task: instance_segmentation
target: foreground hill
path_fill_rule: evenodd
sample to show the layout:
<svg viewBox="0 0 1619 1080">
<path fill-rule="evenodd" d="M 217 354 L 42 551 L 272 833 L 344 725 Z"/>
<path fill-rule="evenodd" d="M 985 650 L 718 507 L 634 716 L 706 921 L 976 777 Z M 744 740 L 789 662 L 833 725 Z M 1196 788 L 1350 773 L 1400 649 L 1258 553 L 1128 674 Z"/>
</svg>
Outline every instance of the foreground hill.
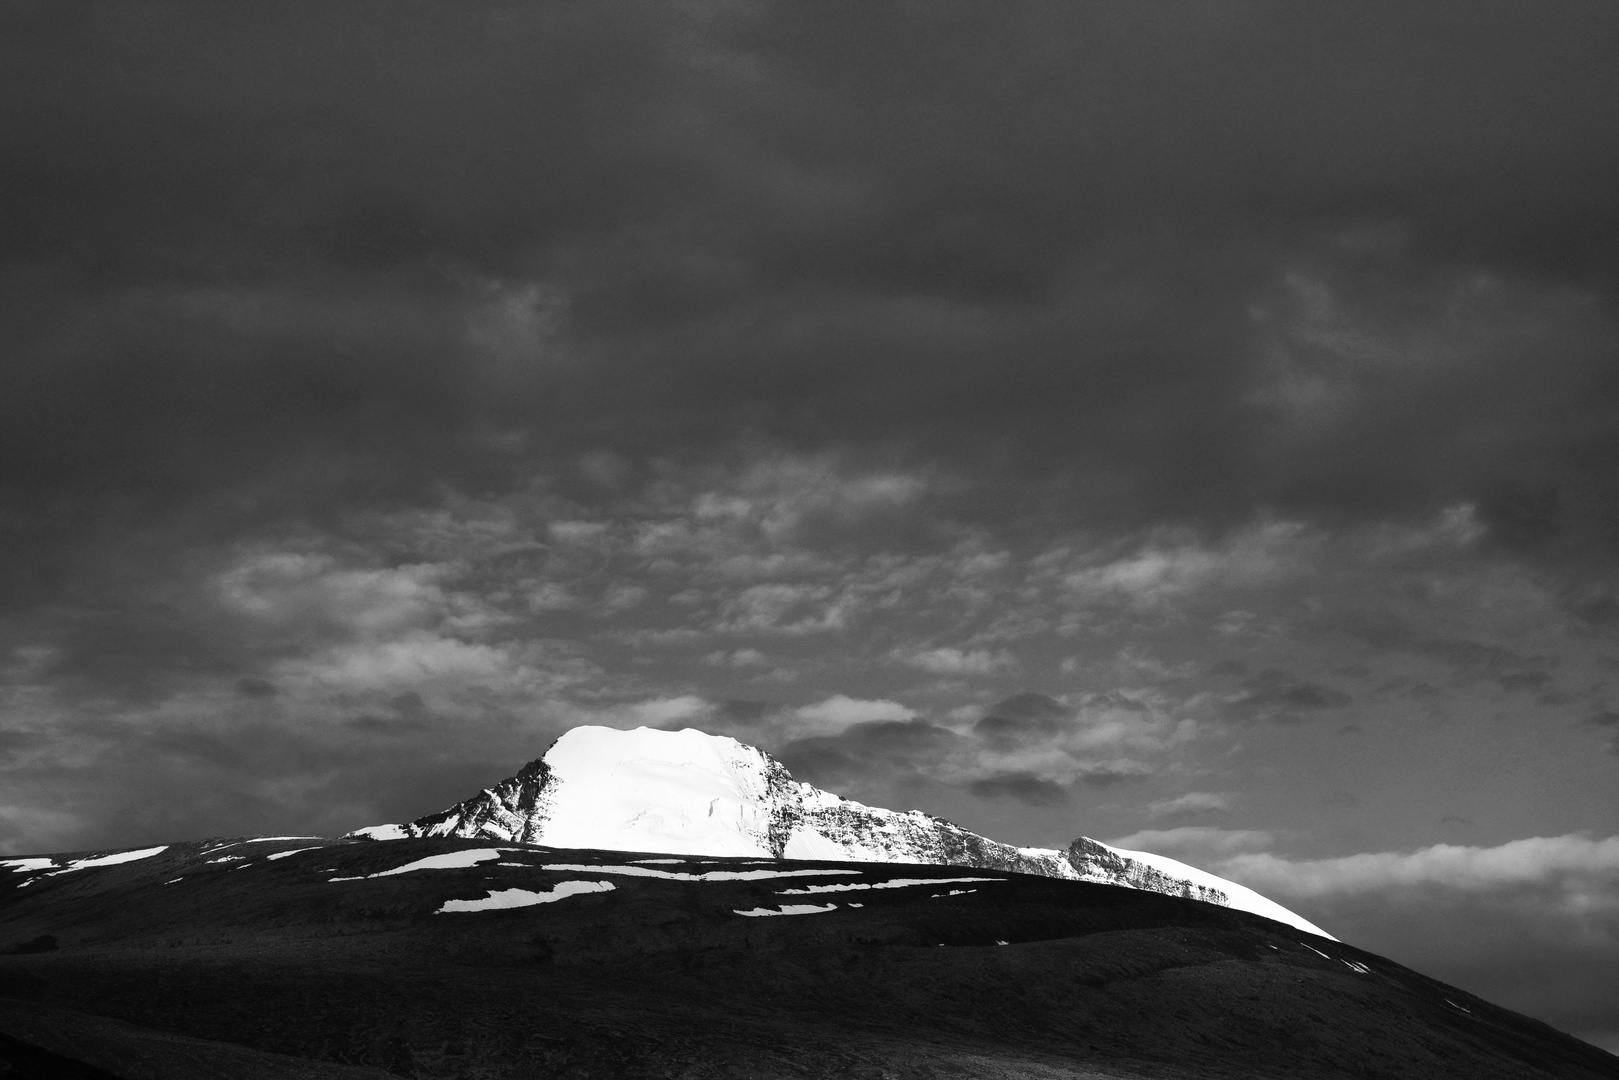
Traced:
<svg viewBox="0 0 1619 1080">
<path fill-rule="evenodd" d="M 1619 1058 L 1373 955 L 1243 911 L 1150 891 L 983 869 L 623 853 L 451 838 L 368 841 L 282 838 L 183 844 L 134 852 L 12 860 L 0 868 L 0 1053 L 23 1076 L 315 1078 L 722 1077 L 1287 1078 L 1619 1078 Z"/>
</svg>

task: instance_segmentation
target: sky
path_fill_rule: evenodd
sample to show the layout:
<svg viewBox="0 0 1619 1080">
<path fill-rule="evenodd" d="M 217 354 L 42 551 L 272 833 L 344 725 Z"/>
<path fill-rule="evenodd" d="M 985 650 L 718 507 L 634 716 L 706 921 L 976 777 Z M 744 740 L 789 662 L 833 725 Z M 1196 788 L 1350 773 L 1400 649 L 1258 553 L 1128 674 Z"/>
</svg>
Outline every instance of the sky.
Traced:
<svg viewBox="0 0 1619 1080">
<path fill-rule="evenodd" d="M 244 833 L 333 833 L 436 811 L 512 773 L 575 724 L 703 728 L 764 747 L 806 781 L 879 806 L 923 809 L 1008 843 L 1061 846 L 1080 834 L 1180 858 L 1251 885 L 1347 940 L 1619 1051 L 1619 364 L 1619 8 L 1609 3 L 819 3 L 80 3 L 12 1 L 0 21 L 0 853 L 83 850 Z"/>
</svg>

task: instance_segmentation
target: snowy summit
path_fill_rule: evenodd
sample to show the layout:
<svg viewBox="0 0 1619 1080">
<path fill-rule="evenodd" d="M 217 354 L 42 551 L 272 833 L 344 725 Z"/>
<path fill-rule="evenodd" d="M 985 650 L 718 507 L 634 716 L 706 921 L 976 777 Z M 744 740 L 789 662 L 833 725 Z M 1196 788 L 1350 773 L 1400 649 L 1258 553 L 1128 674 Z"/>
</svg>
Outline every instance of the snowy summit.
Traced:
<svg viewBox="0 0 1619 1080">
<path fill-rule="evenodd" d="M 919 811 L 898 812 L 864 805 L 794 780 L 786 768 L 763 751 L 736 740 L 691 729 L 676 731 L 581 726 L 564 733 L 541 758 L 528 763 L 514 776 L 445 811 L 401 825 L 371 826 L 349 835 L 379 840 L 440 836 L 495 839 L 564 847 L 695 855 L 963 866 L 1113 884 L 1186 897 L 1252 912 L 1330 939 L 1328 934 L 1301 917 L 1245 887 L 1166 857 L 1114 848 L 1082 836 L 1065 851 L 1001 844 Z"/>
</svg>

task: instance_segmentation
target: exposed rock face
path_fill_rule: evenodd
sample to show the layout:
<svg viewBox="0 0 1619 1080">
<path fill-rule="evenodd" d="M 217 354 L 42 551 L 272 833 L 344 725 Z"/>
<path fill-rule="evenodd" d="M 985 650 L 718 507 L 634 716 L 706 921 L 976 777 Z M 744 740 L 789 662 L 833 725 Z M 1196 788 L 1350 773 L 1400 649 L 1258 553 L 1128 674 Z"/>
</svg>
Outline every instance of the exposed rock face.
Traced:
<svg viewBox="0 0 1619 1080">
<path fill-rule="evenodd" d="M 676 732 L 580 727 L 563 734 L 543 757 L 527 764 L 516 775 L 447 810 L 401 825 L 374 826 L 349 835 L 381 839 L 450 836 L 524 842 L 553 846 L 694 855 L 947 865 L 1007 871 L 1125 886 L 1249 910 L 1330 937 L 1307 921 L 1245 888 L 1163 857 L 1116 849 L 1081 836 L 1066 851 L 1018 847 L 996 842 L 926 813 L 870 807 L 794 780 L 784 766 L 756 747 L 691 729 Z"/>
<path fill-rule="evenodd" d="M 429 836 L 492 837 L 539 844 L 538 836 L 549 817 L 550 790 L 550 769 L 542 757 L 527 763 L 515 775 L 444 811 L 422 817 L 403 827 L 405 836 Z"/>
<path fill-rule="evenodd" d="M 1226 906 L 1230 906 L 1230 899 L 1226 892 L 1211 886 L 1176 877 L 1159 869 L 1123 855 L 1120 851 L 1085 837 L 1080 837 L 1072 842 L 1067 852 L 1067 860 L 1083 879 L 1109 882 L 1143 890 L 1176 895 Z"/>
</svg>

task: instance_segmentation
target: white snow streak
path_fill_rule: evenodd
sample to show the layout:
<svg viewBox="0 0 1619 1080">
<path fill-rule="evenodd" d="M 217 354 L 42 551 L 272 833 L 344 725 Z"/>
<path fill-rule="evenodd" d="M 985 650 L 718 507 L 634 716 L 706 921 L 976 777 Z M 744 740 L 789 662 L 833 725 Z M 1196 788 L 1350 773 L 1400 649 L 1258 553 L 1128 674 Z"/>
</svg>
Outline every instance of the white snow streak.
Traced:
<svg viewBox="0 0 1619 1080">
<path fill-rule="evenodd" d="M 795 870 L 709 871 L 696 874 L 661 870 L 645 866 L 574 864 L 548 864 L 539 868 L 549 871 L 616 874 L 685 881 L 717 881 L 756 880 L 808 876 L 841 875 L 859 875 L 863 871 L 857 870 L 806 869 Z"/>
<path fill-rule="evenodd" d="M 292 849 L 271 854 L 265 857 L 269 861 L 277 860 L 306 851 L 315 850 L 319 850 L 319 846 L 311 847 Z"/>
<path fill-rule="evenodd" d="M 427 857 L 390 870 L 373 874 L 348 877 L 336 877 L 327 880 L 332 882 L 349 881 L 392 876 L 420 870 L 439 869 L 461 869 L 499 858 L 503 851 L 517 850 L 488 848 L 458 851 Z"/>
<path fill-rule="evenodd" d="M 492 890 L 482 899 L 446 901 L 435 913 L 468 912 L 516 908 L 552 902 L 574 895 L 611 891 L 617 887 L 609 881 L 590 881 L 573 880 L 558 883 L 554 888 L 544 891 L 534 891 L 519 889 Z"/>
<path fill-rule="evenodd" d="M 751 917 L 821 913 L 832 911 L 837 908 L 837 904 L 828 904 L 824 906 L 810 905 L 783 905 L 779 910 L 767 908 L 758 908 L 747 910 L 733 909 L 734 913 L 742 916 Z"/>
<path fill-rule="evenodd" d="M 148 858 L 167 850 L 167 845 L 152 848 L 121 852 L 103 856 L 74 860 L 61 869 L 47 876 L 53 876 L 85 869 L 116 865 Z"/>
<path fill-rule="evenodd" d="M 893 879 L 884 882 L 837 883 L 779 890 L 777 895 L 797 895 L 858 890 L 899 888 L 920 885 L 937 885 L 963 883 L 992 882 L 1005 882 L 1004 878 L 964 877 L 959 878 Z"/>
</svg>

